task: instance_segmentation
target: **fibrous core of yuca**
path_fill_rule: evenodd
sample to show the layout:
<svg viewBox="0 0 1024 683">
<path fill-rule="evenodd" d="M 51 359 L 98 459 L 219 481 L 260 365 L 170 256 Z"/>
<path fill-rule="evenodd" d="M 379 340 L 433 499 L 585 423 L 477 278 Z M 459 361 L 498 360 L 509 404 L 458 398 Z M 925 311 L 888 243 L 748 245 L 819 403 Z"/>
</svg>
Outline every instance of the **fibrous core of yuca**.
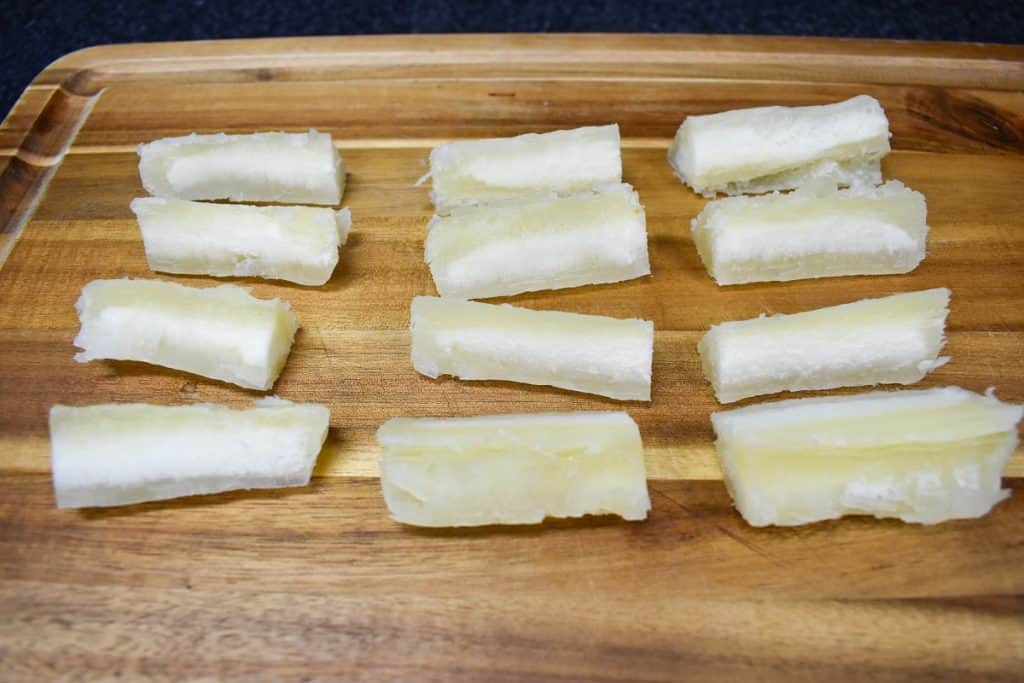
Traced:
<svg viewBox="0 0 1024 683">
<path fill-rule="evenodd" d="M 277 299 L 263 300 L 251 296 L 247 289 L 231 285 L 201 289 L 158 280 L 93 280 L 85 286 L 76 305 L 82 327 L 73 343 L 83 350 L 74 357 L 80 362 L 102 359 L 142 361 L 233 383 L 246 388 L 266 390 L 272 386 L 285 364 L 299 324 L 287 304 Z"/>
<path fill-rule="evenodd" d="M 989 395 L 980 395 L 954 386 L 924 390 L 879 391 L 838 397 L 793 399 L 711 414 L 717 448 L 727 486 L 741 515 L 752 525 L 797 525 L 849 515 L 865 515 L 928 524 L 954 519 L 981 517 L 1010 494 L 1001 487 L 1001 474 L 1018 442 L 1017 425 L 1022 415 L 1022 406 L 1004 403 Z"/>
<path fill-rule="evenodd" d="M 240 202 L 270 202 L 327 205 L 339 205 L 344 189 L 346 172 L 343 160 L 335 148 L 330 135 L 311 130 L 306 133 L 269 132 L 238 135 L 217 134 L 184 136 L 161 139 L 138 146 L 140 176 L 145 189 L 154 196 L 196 200 L 223 199 Z"/>
<path fill-rule="evenodd" d="M 351 225 L 351 215 L 348 209 L 337 211 L 325 207 L 277 206 L 262 207 L 234 204 L 218 204 L 157 197 L 135 198 L 130 205 L 138 220 L 149 267 L 155 271 L 180 274 L 205 274 L 215 276 L 248 276 L 286 280 L 305 285 L 322 285 L 329 280 L 338 262 L 338 247 L 346 242 Z"/>
<path fill-rule="evenodd" d="M 828 183 L 810 186 L 789 194 L 774 194 L 757 197 L 732 197 L 710 202 L 691 224 L 693 238 L 701 259 L 711 277 L 720 285 L 854 275 L 906 273 L 916 268 L 925 257 L 928 228 L 925 197 L 896 180 L 877 187 L 856 187 L 840 191 Z"/>
<path fill-rule="evenodd" d="M 478 204 L 520 195 L 539 193 L 571 194 L 603 185 L 620 183 L 622 179 L 619 130 L 617 124 L 556 131 L 540 134 L 530 133 L 514 137 L 450 142 L 435 147 L 430 154 L 431 197 L 438 212 L 445 213 L 455 206 Z"/>
<path fill-rule="evenodd" d="M 384 497 L 393 519 L 406 524 L 431 527 L 540 523 L 545 517 L 579 517 L 585 515 L 616 514 L 628 520 L 644 520 L 650 507 L 640 433 L 634 421 L 624 412 L 577 412 L 440 419 L 395 418 L 385 423 L 376 434 L 381 448 L 381 480 Z"/>
<path fill-rule="evenodd" d="M 796 188 L 810 181 L 825 180 L 841 185 L 881 183 L 880 159 L 890 152 L 888 119 L 878 100 L 866 95 L 860 95 L 845 101 L 825 105 L 794 107 L 772 106 L 727 111 L 713 114 L 687 117 L 679 128 L 668 154 L 669 162 L 681 180 L 703 196 L 712 197 L 719 192 L 727 194 L 758 193 Z"/>
<path fill-rule="evenodd" d="M 720 402 L 727 403 L 758 395 L 787 391 L 815 390 L 886 383 L 909 384 L 916 382 L 949 359 L 937 356 L 943 345 L 950 293 L 945 287 L 866 300 L 789 315 L 783 314 L 722 323 L 711 328 L 698 345 L 704 372 Z"/>
<path fill-rule="evenodd" d="M 505 296 L 530 291 L 623 281 L 650 274 L 645 215 L 636 192 L 626 183 L 564 197 L 550 196 L 505 201 L 492 205 L 454 209 L 449 215 L 435 217 L 429 222 L 424 255 L 441 296 L 471 299 Z"/>
<path fill-rule="evenodd" d="M 412 361 L 417 371 L 430 377 L 452 375 L 465 380 L 506 380 L 538 385 L 547 385 L 625 400 L 650 400 L 653 350 L 653 325 L 650 321 L 528 309 L 433 297 L 415 297 L 411 309 Z"/>
<path fill-rule="evenodd" d="M 144 404 L 108 404 L 85 407 L 54 406 L 50 412 L 51 459 L 57 507 L 70 508 L 119 505 L 232 490 L 302 486 L 308 483 L 316 459 L 328 431 L 329 409 L 322 405 L 267 398 L 242 411 L 216 405 L 161 406 Z"/>
</svg>

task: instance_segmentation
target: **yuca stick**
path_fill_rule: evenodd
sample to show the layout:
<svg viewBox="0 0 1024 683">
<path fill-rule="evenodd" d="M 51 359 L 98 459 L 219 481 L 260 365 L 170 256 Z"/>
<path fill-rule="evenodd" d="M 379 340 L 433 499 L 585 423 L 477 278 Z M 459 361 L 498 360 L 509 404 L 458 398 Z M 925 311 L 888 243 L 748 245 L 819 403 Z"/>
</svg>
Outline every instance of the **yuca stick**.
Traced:
<svg viewBox="0 0 1024 683">
<path fill-rule="evenodd" d="M 712 198 L 718 191 L 730 195 L 792 189 L 815 180 L 827 180 L 840 185 L 881 183 L 880 159 L 890 151 L 888 119 L 878 101 L 866 94 L 828 105 L 797 107 L 768 106 L 687 117 L 680 127 L 668 154 L 669 162 L 683 182 L 702 195 Z"/>
<path fill-rule="evenodd" d="M 118 505 L 239 489 L 305 486 L 328 430 L 329 411 L 326 406 L 310 403 L 300 404 L 269 397 L 242 411 L 216 405 L 161 406 L 144 404 L 109 404 L 84 407 L 53 406 L 50 417 L 53 481 L 58 507 L 69 508 Z"/>
<path fill-rule="evenodd" d="M 430 175 L 432 179 L 432 198 L 438 213 L 445 213 L 456 206 L 477 204 L 525 194 L 546 193 L 569 194 L 608 184 L 620 183 L 622 179 L 619 130 L 617 124 L 593 126 L 540 134 L 530 133 L 515 137 L 460 141 L 443 144 L 433 149 L 430 156 Z"/>
<path fill-rule="evenodd" d="M 726 483 L 740 513 L 751 525 L 796 525 L 848 515 L 870 515 L 928 524 L 954 519 L 981 517 L 1010 494 L 1001 487 L 1001 473 L 1018 442 L 1017 425 L 1022 415 L 1022 406 L 1003 403 L 991 396 L 977 394 L 955 387 L 916 391 L 873 392 L 850 396 L 796 399 L 757 405 L 711 415 Z"/>
<path fill-rule="evenodd" d="M 442 296 L 471 299 L 510 295 L 530 291 L 623 281 L 650 274 L 645 215 L 636 193 L 629 185 L 621 184 L 564 198 L 552 197 L 510 200 L 494 205 L 456 209 L 448 216 L 435 216 L 429 225 L 425 246 L 425 260 L 429 265 L 438 291 Z"/>
<path fill-rule="evenodd" d="M 266 390 L 271 387 L 285 364 L 299 324 L 287 304 L 277 299 L 263 300 L 251 296 L 246 289 L 230 285 L 202 289 L 156 280 L 95 280 L 85 285 L 76 306 L 82 326 L 73 343 L 83 350 L 74 357 L 81 363 L 101 358 L 142 361 L 233 383 L 246 388 Z"/>
<path fill-rule="evenodd" d="M 232 204 L 216 204 L 155 197 L 133 199 L 131 207 L 138 220 L 150 268 L 158 272 L 223 276 L 250 276 L 286 280 L 306 285 L 322 285 L 329 280 L 338 262 L 338 247 L 346 242 L 351 225 L 351 211 L 316 207 L 261 207 Z"/>
<path fill-rule="evenodd" d="M 145 189 L 154 196 L 196 200 L 223 199 L 240 202 L 255 201 L 324 205 L 339 205 L 344 190 L 346 173 L 343 160 L 334 147 L 330 135 L 311 130 L 300 134 L 271 132 L 242 135 L 192 135 L 161 139 L 138 146 L 140 175 Z"/>
<path fill-rule="evenodd" d="M 625 400 L 650 400 L 653 347 L 653 325 L 650 321 L 527 309 L 432 297 L 415 297 L 412 306 L 411 317 L 413 365 L 418 372 L 434 378 L 447 374 L 466 380 L 494 379 L 553 386 Z"/>
<path fill-rule="evenodd" d="M 720 402 L 727 403 L 754 396 L 779 392 L 891 383 L 910 384 L 919 381 L 928 372 L 944 364 L 949 359 L 937 357 L 944 342 L 944 331 L 950 295 L 949 289 L 937 288 L 856 302 L 788 315 L 782 314 L 714 325 L 698 344 L 705 376 L 709 379 Z"/>
<path fill-rule="evenodd" d="M 640 434 L 634 422 L 625 412 L 580 412 L 564 413 L 505 415 L 444 419 L 391 419 L 376 434 L 381 447 L 381 485 L 392 518 L 406 524 L 431 527 L 539 523 L 546 517 L 578 517 L 588 514 L 616 514 L 628 520 L 643 520 L 650 508 Z"/>
<path fill-rule="evenodd" d="M 916 268 L 925 257 L 927 231 L 925 198 L 896 180 L 877 187 L 858 187 L 839 191 L 832 185 L 811 186 L 788 194 L 775 194 L 758 197 L 733 197 L 710 202 L 692 222 L 693 239 L 708 273 L 721 285 L 852 275 L 906 273 Z"/>
</svg>

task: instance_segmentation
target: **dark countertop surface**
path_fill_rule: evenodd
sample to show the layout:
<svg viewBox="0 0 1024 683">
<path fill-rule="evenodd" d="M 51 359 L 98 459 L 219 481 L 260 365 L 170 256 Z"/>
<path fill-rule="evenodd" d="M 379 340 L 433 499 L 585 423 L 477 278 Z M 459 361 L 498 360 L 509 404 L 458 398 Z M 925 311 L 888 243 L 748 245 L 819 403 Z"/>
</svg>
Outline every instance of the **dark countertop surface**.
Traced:
<svg viewBox="0 0 1024 683">
<path fill-rule="evenodd" d="M 1024 0 L 888 0 L 790 0 L 786 2 L 757 2 L 753 0 L 632 0 L 493 0 L 489 2 L 432 2 L 428 0 L 382 0 L 378 2 L 274 1 L 180 0 L 173 2 L 119 0 L 110 2 L 15 0 L 6 4 L 0 31 L 0 52 L 5 68 L 0 84 L 0 111 L 5 115 L 25 87 L 48 63 L 73 50 L 96 44 L 299 35 L 500 32 L 660 32 L 790 35 L 1024 43 Z"/>
</svg>

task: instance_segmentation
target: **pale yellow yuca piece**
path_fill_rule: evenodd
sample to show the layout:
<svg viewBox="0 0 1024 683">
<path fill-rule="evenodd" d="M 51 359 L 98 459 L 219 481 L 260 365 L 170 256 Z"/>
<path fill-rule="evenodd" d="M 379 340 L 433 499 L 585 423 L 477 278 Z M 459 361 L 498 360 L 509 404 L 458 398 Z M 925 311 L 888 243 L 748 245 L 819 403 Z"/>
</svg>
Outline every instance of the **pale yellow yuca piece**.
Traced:
<svg viewBox="0 0 1024 683">
<path fill-rule="evenodd" d="M 825 179 L 841 185 L 881 183 L 880 159 L 890 151 L 888 119 L 878 101 L 866 94 L 842 102 L 826 105 L 798 107 L 774 106 L 735 110 L 708 115 L 687 117 L 680 127 L 668 154 L 669 162 L 683 182 L 708 198 L 719 192 L 729 194 L 756 193 L 797 188 L 811 180 Z"/>
<path fill-rule="evenodd" d="M 650 321 L 527 309 L 515 307 L 432 297 L 415 297 L 412 305 L 411 320 L 413 365 L 417 371 L 430 377 L 453 375 L 465 380 L 507 380 L 538 385 L 547 385 L 625 400 L 650 400 L 653 347 L 653 325 Z"/>
<path fill-rule="evenodd" d="M 346 172 L 343 160 L 334 147 L 331 135 L 311 130 L 306 133 L 271 132 L 240 135 L 192 135 L 161 139 L 138 146 L 140 175 L 145 189 L 154 196 L 188 199 L 226 199 L 239 202 L 254 201 L 326 205 L 339 205 L 344 189 Z"/>
<path fill-rule="evenodd" d="M 318 207 L 280 206 L 259 207 L 246 205 L 218 204 L 155 197 L 135 198 L 130 205 L 138 220 L 150 268 L 159 272 L 221 276 L 250 276 L 286 280 L 306 285 L 321 285 L 329 280 L 338 262 L 338 247 L 346 242 L 351 225 L 350 211 Z"/>
<path fill-rule="evenodd" d="M 431 197 L 438 212 L 446 212 L 455 206 L 476 204 L 524 194 L 547 193 L 569 194 L 603 185 L 622 182 L 619 129 L 617 123 L 537 134 L 531 133 L 509 138 L 460 141 L 438 145 L 430 154 Z"/>
<path fill-rule="evenodd" d="M 650 274 L 645 215 L 636 192 L 627 183 L 565 197 L 549 197 L 506 200 L 499 204 L 455 209 L 448 216 L 436 216 L 430 221 L 425 246 L 425 260 L 429 265 L 438 291 L 442 296 L 471 299 L 511 295 L 523 292 L 622 281 Z"/>
<path fill-rule="evenodd" d="M 58 508 L 111 506 L 231 490 L 303 486 L 308 483 L 316 459 L 328 432 L 329 408 L 314 403 L 297 404 L 275 398 L 265 398 L 245 410 L 233 410 L 221 405 L 199 404 L 172 407 L 143 404 L 108 404 L 85 407 L 54 406 L 50 412 L 51 458 L 55 494 Z"/>
<path fill-rule="evenodd" d="M 230 382 L 246 388 L 266 390 L 271 387 L 285 364 L 299 324 L 287 304 L 277 299 L 262 300 L 249 295 L 249 290 L 231 285 L 200 289 L 163 281 L 120 279 L 92 281 L 85 286 L 76 305 L 82 326 L 73 343 L 82 349 L 74 358 L 81 363 L 101 358 L 147 362 Z"/>
<path fill-rule="evenodd" d="M 381 447 L 381 480 L 384 497 L 393 519 L 406 524 L 430 527 L 539 523 L 546 517 L 578 517 L 589 514 L 616 514 L 628 520 L 643 520 L 650 508 L 641 438 L 635 422 L 624 412 L 571 412 L 561 413 L 506 415 L 445 419 L 391 419 L 379 429 L 376 436 Z"/>
<path fill-rule="evenodd" d="M 944 364 L 949 359 L 937 357 L 945 341 L 944 332 L 950 294 L 945 287 L 834 306 L 790 315 L 782 314 L 714 325 L 698 345 L 705 375 L 713 385 L 717 399 L 723 404 L 748 397 L 779 392 L 891 383 L 910 384 L 919 381 L 928 372 Z"/>
<path fill-rule="evenodd" d="M 794 399 L 712 414 L 717 450 L 729 490 L 741 515 L 753 526 L 796 525 L 853 514 L 898 518 L 904 521 L 931 524 L 953 519 L 980 517 L 1010 494 L 1000 487 L 1002 470 L 1018 444 L 1017 426 L 1023 408 L 955 387 L 915 391 L 872 392 L 853 396 Z"/>
<path fill-rule="evenodd" d="M 812 185 L 788 194 L 774 194 L 758 197 L 733 197 L 710 202 L 691 224 L 693 238 L 701 259 L 710 275 L 720 285 L 851 275 L 907 273 L 917 267 L 925 256 L 927 231 L 925 197 L 896 180 L 877 187 L 857 187 L 839 191 L 831 184 Z"/>
</svg>

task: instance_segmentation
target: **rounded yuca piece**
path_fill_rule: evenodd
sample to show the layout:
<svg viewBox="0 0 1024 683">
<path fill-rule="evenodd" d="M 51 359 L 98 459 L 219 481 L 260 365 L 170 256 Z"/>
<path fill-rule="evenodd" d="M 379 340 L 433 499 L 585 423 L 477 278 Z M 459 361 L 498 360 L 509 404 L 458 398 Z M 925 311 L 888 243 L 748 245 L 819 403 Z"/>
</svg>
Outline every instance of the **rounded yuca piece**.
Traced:
<svg viewBox="0 0 1024 683">
<path fill-rule="evenodd" d="M 434 147 L 430 155 L 431 198 L 438 212 L 443 214 L 456 206 L 472 205 L 527 194 L 569 194 L 622 181 L 619 128 L 617 124 L 556 131 L 542 134 L 530 133 L 514 137 L 451 142 Z"/>
<path fill-rule="evenodd" d="M 720 285 L 854 275 L 907 273 L 917 267 L 926 255 L 927 211 L 925 197 L 896 180 L 877 187 L 855 187 L 840 191 L 831 183 L 812 184 L 792 193 L 749 197 L 732 197 L 709 202 L 691 224 L 693 238 L 701 259 L 709 274 Z"/>
<path fill-rule="evenodd" d="M 416 371 L 433 378 L 447 374 L 467 380 L 507 380 L 538 385 L 548 385 L 625 400 L 650 400 L 654 330 L 651 321 L 549 311 L 538 311 L 516 307 L 433 297 L 415 297 L 411 310 L 412 360 Z"/>
<path fill-rule="evenodd" d="M 377 438 L 381 448 L 381 485 L 392 519 L 406 524 L 431 527 L 539 523 L 546 517 L 578 517 L 588 514 L 616 514 L 628 520 L 644 520 L 650 508 L 640 434 L 634 421 L 624 412 L 573 412 L 561 413 L 504 415 L 443 419 L 392 418 L 378 429 Z"/>
<path fill-rule="evenodd" d="M 346 172 L 343 160 L 334 147 L 331 135 L 311 130 L 306 133 L 269 132 L 240 135 L 215 134 L 211 135 L 190 135 L 156 140 L 138 147 L 140 176 L 145 189 L 154 196 L 193 200 L 226 199 L 239 202 L 252 201 L 326 205 L 339 205 L 344 189 Z"/>
<path fill-rule="evenodd" d="M 698 344 L 704 373 L 713 386 L 719 403 L 727 403 L 758 395 L 780 392 L 892 383 L 909 384 L 919 381 L 930 371 L 946 363 L 950 359 L 937 357 L 945 341 L 944 332 L 950 294 L 946 287 L 871 299 L 794 314 L 782 314 L 714 325 Z"/>
<path fill-rule="evenodd" d="M 246 388 L 268 390 L 282 370 L 291 349 L 298 323 L 288 304 L 277 299 L 261 300 L 250 295 L 248 289 L 230 285 L 202 289 L 156 280 L 94 280 L 85 286 L 76 305 L 81 324 L 80 330 L 73 343 L 83 350 L 74 357 L 79 362 L 103 359 L 142 361 L 233 383 Z"/>
<path fill-rule="evenodd" d="M 711 417 L 725 480 L 739 512 L 750 525 L 797 525 L 849 515 L 865 515 L 928 524 L 954 519 L 981 517 L 1010 494 L 1000 486 L 1002 470 L 1018 444 L 1017 426 L 1024 407 L 1001 402 L 991 395 L 980 395 L 954 386 L 918 391 L 880 391 L 837 397 L 793 399 L 715 413 Z"/>
<path fill-rule="evenodd" d="M 511 295 L 524 292 L 623 281 L 650 274 L 645 215 L 636 192 L 626 183 L 564 197 L 546 196 L 502 201 L 498 204 L 454 209 L 448 216 L 436 216 L 430 221 L 425 246 L 425 256 L 439 293 L 446 297 L 472 299 Z"/>
<path fill-rule="evenodd" d="M 841 185 L 881 183 L 880 159 L 890 152 L 888 120 L 878 100 L 865 94 L 848 100 L 828 105 L 796 107 L 769 106 L 735 110 L 686 118 L 678 130 L 668 154 L 669 162 L 681 180 L 699 194 L 710 198 L 719 192 L 731 195 L 793 189 L 813 180 L 825 180 Z"/>
<path fill-rule="evenodd" d="M 351 225 L 351 214 L 347 208 L 339 211 L 321 207 L 277 206 L 260 207 L 247 205 L 208 203 L 157 197 L 135 198 L 130 205 L 138 220 L 150 268 L 159 272 L 221 276 L 250 276 L 286 280 L 305 285 L 322 285 L 329 280 L 337 264 L 339 246 L 346 242 Z"/>
<path fill-rule="evenodd" d="M 234 410 L 218 405 L 161 406 L 144 404 L 108 404 L 85 407 L 54 406 L 50 412 L 51 459 L 57 506 L 63 508 L 111 506 L 240 489 L 306 486 L 329 427 L 329 408 L 313 403 L 298 404 L 275 398 L 264 398 L 245 410 Z"/>
</svg>

